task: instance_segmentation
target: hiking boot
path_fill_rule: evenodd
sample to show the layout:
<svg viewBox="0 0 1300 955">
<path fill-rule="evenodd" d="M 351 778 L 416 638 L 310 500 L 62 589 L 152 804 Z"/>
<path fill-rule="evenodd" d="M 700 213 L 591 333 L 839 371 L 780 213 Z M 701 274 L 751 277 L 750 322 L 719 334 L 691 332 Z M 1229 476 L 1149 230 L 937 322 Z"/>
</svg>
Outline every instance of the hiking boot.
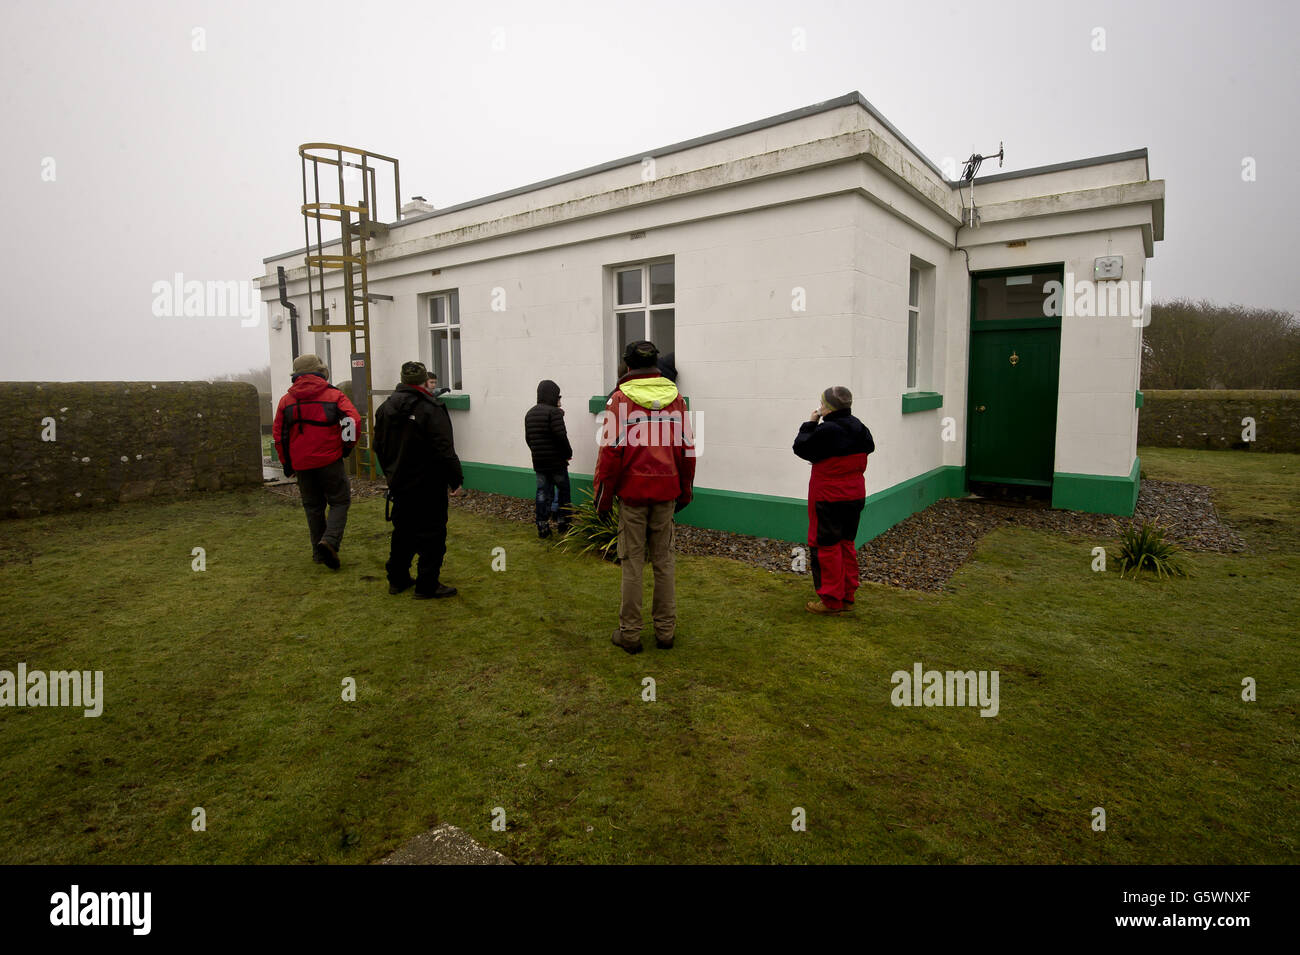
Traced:
<svg viewBox="0 0 1300 955">
<path fill-rule="evenodd" d="M 843 611 L 838 609 L 834 609 L 828 606 L 819 599 L 807 601 L 805 608 L 808 612 L 821 615 L 840 615 Z"/>
<path fill-rule="evenodd" d="M 666 641 L 662 640 L 656 636 L 656 648 L 663 650 L 668 650 L 674 648 L 674 638 Z"/>
<path fill-rule="evenodd" d="M 333 570 L 339 569 L 340 563 L 336 547 L 323 539 L 316 546 L 315 553 L 319 558 L 321 563 Z"/>
<path fill-rule="evenodd" d="M 562 522 L 557 524 L 556 529 L 557 534 L 562 537 L 568 533 L 572 526 L 570 522 Z"/>
<path fill-rule="evenodd" d="M 549 525 L 537 524 L 537 530 L 539 539 L 548 539 L 551 535 L 551 530 Z"/>
<path fill-rule="evenodd" d="M 423 592 L 418 589 L 413 593 L 414 599 L 438 599 L 450 597 L 456 595 L 458 592 L 456 588 L 439 583 L 434 590 L 427 592 Z"/>
<path fill-rule="evenodd" d="M 634 655 L 641 652 L 643 648 L 640 639 L 630 644 L 624 642 L 620 639 L 621 635 L 621 630 L 616 628 L 612 633 L 611 642 L 616 646 L 628 653 Z"/>
<path fill-rule="evenodd" d="M 855 609 L 855 602 L 851 600 L 845 600 L 842 605 L 841 613 L 853 613 Z"/>
<path fill-rule="evenodd" d="M 415 582 L 412 578 L 401 585 L 391 584 L 388 589 L 389 594 L 394 595 L 400 594 L 414 586 Z"/>
</svg>

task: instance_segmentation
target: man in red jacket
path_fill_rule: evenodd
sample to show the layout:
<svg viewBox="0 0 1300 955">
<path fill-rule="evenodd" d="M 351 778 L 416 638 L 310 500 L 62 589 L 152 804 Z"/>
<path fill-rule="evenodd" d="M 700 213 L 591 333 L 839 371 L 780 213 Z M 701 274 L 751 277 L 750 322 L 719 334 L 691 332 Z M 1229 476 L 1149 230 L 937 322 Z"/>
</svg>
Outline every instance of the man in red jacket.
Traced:
<svg viewBox="0 0 1300 955">
<path fill-rule="evenodd" d="M 618 550 L 622 571 L 620 625 L 612 634 L 611 642 L 632 655 L 641 651 L 643 569 L 647 554 L 653 566 L 654 585 L 652 614 L 657 646 L 667 650 L 674 645 L 676 620 L 674 559 L 673 555 L 674 513 L 691 502 L 696 461 L 686 407 L 674 383 L 661 375 L 657 367 L 658 349 L 649 341 L 629 343 L 623 357 L 629 369 L 606 403 L 594 480 L 597 511 L 607 514 L 617 496 L 620 502 Z"/>
<path fill-rule="evenodd" d="M 793 445 L 794 454 L 812 463 L 808 495 L 809 531 L 808 537 L 814 586 L 819 598 L 806 604 L 807 611 L 820 614 L 836 614 L 852 611 L 859 582 L 857 554 L 855 541 L 865 500 L 865 472 L 869 454 L 876 450 L 870 430 L 851 413 L 852 395 L 848 388 L 836 386 L 823 391 L 820 406 L 800 428 Z"/>
<path fill-rule="evenodd" d="M 343 460 L 355 446 L 360 427 L 359 413 L 348 397 L 328 382 L 328 371 L 317 355 L 302 355 L 293 362 L 291 387 L 279 403 L 273 425 L 273 439 L 286 476 L 296 476 L 302 502 L 306 512 L 314 560 L 336 570 L 340 567 L 338 553 L 344 532 L 350 500 L 350 486 Z"/>
</svg>

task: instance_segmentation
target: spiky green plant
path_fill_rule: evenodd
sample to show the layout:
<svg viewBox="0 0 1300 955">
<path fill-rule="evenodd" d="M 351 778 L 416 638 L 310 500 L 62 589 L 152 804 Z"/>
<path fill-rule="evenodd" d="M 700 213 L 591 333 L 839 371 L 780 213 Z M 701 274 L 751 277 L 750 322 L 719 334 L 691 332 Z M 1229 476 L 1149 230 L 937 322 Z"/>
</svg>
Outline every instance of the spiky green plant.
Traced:
<svg viewBox="0 0 1300 955">
<path fill-rule="evenodd" d="M 555 545 L 565 550 L 581 553 L 595 553 L 607 560 L 615 560 L 617 552 L 620 505 L 617 498 L 610 512 L 603 514 L 597 511 L 595 497 L 593 491 L 583 491 L 580 500 L 570 504 L 570 529 L 555 541 Z"/>
<path fill-rule="evenodd" d="M 1110 557 L 1119 565 L 1121 577 L 1129 575 L 1135 578 L 1144 570 L 1151 572 L 1159 579 L 1175 576 L 1183 577 L 1188 575 L 1181 561 L 1182 550 L 1166 538 L 1166 531 L 1156 520 L 1135 525 L 1131 524 L 1120 531 L 1118 548 Z"/>
</svg>

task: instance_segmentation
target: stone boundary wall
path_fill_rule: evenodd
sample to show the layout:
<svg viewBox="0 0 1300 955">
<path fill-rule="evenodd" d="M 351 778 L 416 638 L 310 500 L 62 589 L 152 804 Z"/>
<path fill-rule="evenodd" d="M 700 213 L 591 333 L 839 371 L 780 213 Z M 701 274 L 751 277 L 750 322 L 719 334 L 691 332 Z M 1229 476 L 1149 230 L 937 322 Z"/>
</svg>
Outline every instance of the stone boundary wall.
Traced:
<svg viewBox="0 0 1300 955">
<path fill-rule="evenodd" d="M 1183 447 L 1199 449 L 1247 449 L 1258 451 L 1300 453 L 1300 390 L 1154 390 L 1143 392 L 1143 404 L 1139 412 L 1138 444 L 1157 447 Z M 1244 418 L 1253 418 L 1255 425 L 1255 441 L 1249 444 L 1243 439 Z"/>
<path fill-rule="evenodd" d="M 239 382 L 0 382 L 0 401 L 5 410 L 0 433 L 0 517 L 30 516 L 166 495 L 262 484 L 259 399 L 255 385 Z"/>
</svg>

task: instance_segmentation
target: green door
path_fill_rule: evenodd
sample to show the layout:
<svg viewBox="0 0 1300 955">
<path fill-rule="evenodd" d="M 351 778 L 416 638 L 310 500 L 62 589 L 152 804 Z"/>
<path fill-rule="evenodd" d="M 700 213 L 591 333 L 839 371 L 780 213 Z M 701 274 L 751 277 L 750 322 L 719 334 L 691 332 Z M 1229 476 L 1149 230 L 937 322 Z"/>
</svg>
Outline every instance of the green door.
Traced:
<svg viewBox="0 0 1300 955">
<path fill-rule="evenodd" d="M 967 448 L 967 480 L 973 481 L 1050 487 L 1053 477 L 1060 348 L 1060 316 L 1043 314 L 1053 303 L 1045 283 L 1062 278 L 1059 265 L 1011 272 L 980 273 L 972 277 L 972 315 L 969 370 Z"/>
</svg>

